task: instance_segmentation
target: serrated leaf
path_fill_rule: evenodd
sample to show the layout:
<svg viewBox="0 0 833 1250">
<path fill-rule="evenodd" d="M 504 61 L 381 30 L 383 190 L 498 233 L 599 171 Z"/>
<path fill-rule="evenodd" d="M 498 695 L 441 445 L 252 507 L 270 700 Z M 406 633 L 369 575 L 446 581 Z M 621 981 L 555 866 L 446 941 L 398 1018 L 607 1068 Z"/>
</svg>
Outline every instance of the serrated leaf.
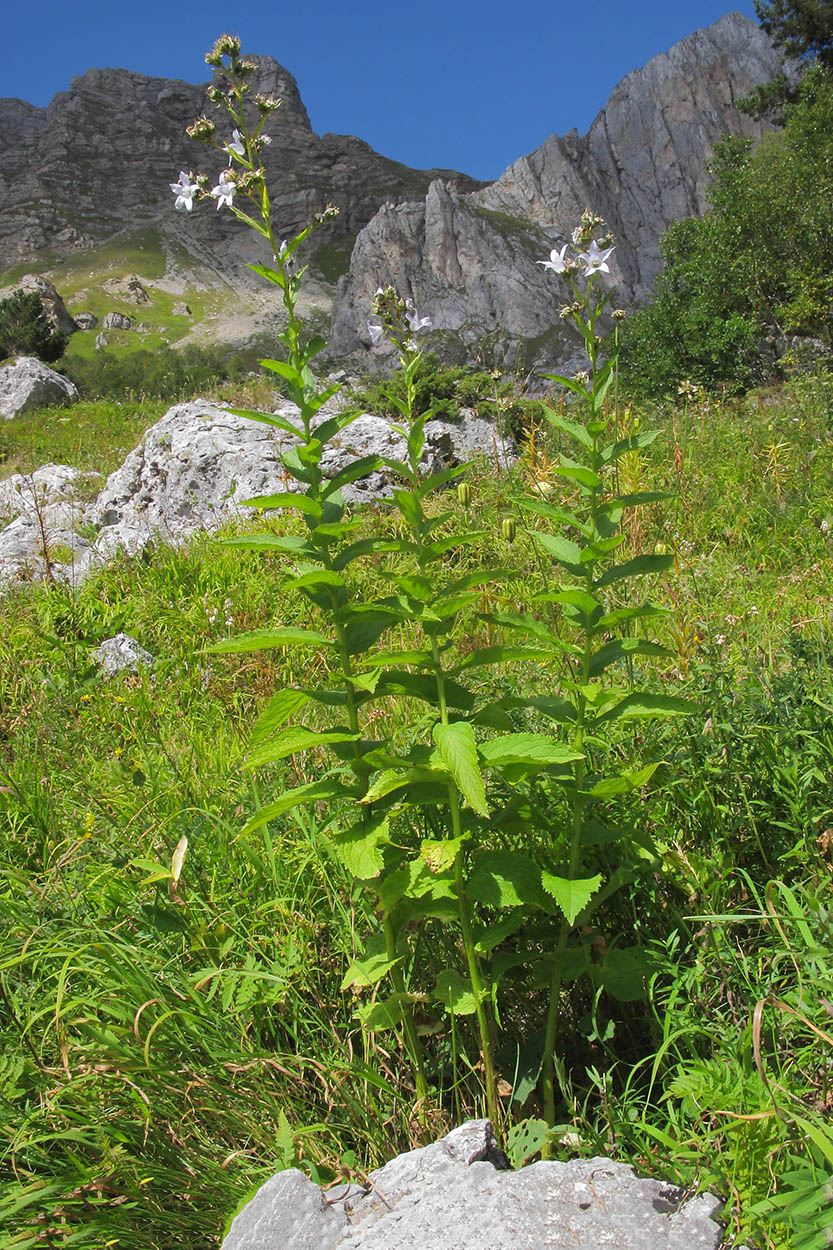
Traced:
<svg viewBox="0 0 833 1250">
<path fill-rule="evenodd" d="M 314 731 L 301 726 L 292 726 L 281 731 L 246 757 L 243 766 L 249 769 L 255 769 L 282 760 L 295 753 L 307 750 L 311 747 L 359 740 L 360 734 L 342 731 Z"/>
<path fill-rule="evenodd" d="M 420 845 L 420 857 L 427 866 L 430 872 L 435 875 L 447 872 L 454 864 L 460 849 L 467 839 L 468 834 L 457 838 L 440 840 L 424 839 Z"/>
<path fill-rule="evenodd" d="M 355 877 L 361 880 L 370 880 L 380 875 L 384 865 L 383 850 L 390 840 L 387 814 L 367 821 L 359 821 L 346 830 L 334 832 L 329 836 L 338 857 Z"/>
<path fill-rule="evenodd" d="M 398 1026 L 402 1022 L 404 1006 L 412 1000 L 406 995 L 394 994 L 384 1000 L 358 1007 L 355 1014 L 365 1029 L 374 1032 L 381 1032 Z"/>
<path fill-rule="evenodd" d="M 434 998 L 442 1004 L 446 1011 L 456 1016 L 473 1015 L 476 1011 L 476 999 L 469 983 L 454 969 L 444 969 L 439 973 L 433 993 Z"/>
<path fill-rule="evenodd" d="M 210 654 L 221 654 L 245 652 L 295 645 L 309 645 L 317 647 L 331 647 L 335 644 L 317 631 L 288 627 L 278 627 L 271 630 L 254 631 L 210 646 L 203 649 Z"/>
<path fill-rule="evenodd" d="M 440 757 L 453 778 L 462 797 L 479 815 L 488 816 L 488 811 L 484 785 L 478 762 L 477 747 L 472 727 L 467 721 L 456 721 L 448 724 L 436 723 L 433 730 L 433 738 Z"/>
<path fill-rule="evenodd" d="M 691 715 L 701 711 L 700 705 L 693 701 L 674 696 L 643 692 L 630 694 L 621 700 L 614 708 L 607 711 L 596 722 L 640 718 L 656 718 L 680 715 Z"/>
<path fill-rule="evenodd" d="M 479 856 L 466 884 L 466 894 L 471 900 L 497 908 L 522 906 L 531 904 L 550 910 L 546 895 L 541 886 L 541 868 L 533 859 L 520 853 L 508 851 L 490 851 Z"/>
<path fill-rule="evenodd" d="M 364 988 L 369 988 L 381 981 L 388 972 L 401 961 L 401 957 L 388 957 L 384 934 L 378 933 L 373 935 L 367 943 L 364 954 L 352 961 L 340 985 L 342 991 L 354 985 Z"/>
<path fill-rule="evenodd" d="M 420 768 L 407 768 L 405 769 L 387 769 L 380 773 L 366 793 L 362 797 L 360 801 L 365 804 L 377 801 L 389 794 L 415 783 L 422 783 L 426 784 L 447 782 L 450 778 L 448 774 L 438 769 Z"/>
<path fill-rule="evenodd" d="M 303 706 L 310 701 L 310 697 L 306 692 L 292 689 L 285 689 L 276 692 L 259 716 L 251 733 L 249 743 L 251 747 L 257 746 L 265 737 L 297 712 Z"/>
<path fill-rule="evenodd" d="M 344 580 L 340 575 L 332 570 L 322 568 L 308 571 L 288 580 L 285 584 L 285 589 L 299 589 L 325 587 L 343 589 L 345 585 Z"/>
<path fill-rule="evenodd" d="M 530 533 L 540 546 L 559 563 L 569 571 L 581 575 L 582 569 L 580 561 L 581 549 L 576 543 L 559 535 L 553 535 L 533 530 Z"/>
<path fill-rule="evenodd" d="M 513 733 L 492 739 L 480 745 L 480 757 L 486 767 L 498 767 L 512 763 L 539 764 L 543 766 L 570 762 L 584 758 L 582 753 L 546 735 L 534 733 Z"/>
<path fill-rule="evenodd" d="M 582 879 L 570 879 L 556 876 L 544 870 L 541 874 L 541 881 L 544 888 L 555 900 L 570 925 L 574 924 L 576 918 L 586 906 L 593 894 L 599 889 L 602 879 L 600 875 Z"/>
<path fill-rule="evenodd" d="M 525 913 L 516 907 L 495 923 L 480 928 L 476 928 L 473 934 L 475 949 L 479 954 L 487 954 L 507 938 L 516 932 L 525 922 L 527 918 Z"/>
</svg>

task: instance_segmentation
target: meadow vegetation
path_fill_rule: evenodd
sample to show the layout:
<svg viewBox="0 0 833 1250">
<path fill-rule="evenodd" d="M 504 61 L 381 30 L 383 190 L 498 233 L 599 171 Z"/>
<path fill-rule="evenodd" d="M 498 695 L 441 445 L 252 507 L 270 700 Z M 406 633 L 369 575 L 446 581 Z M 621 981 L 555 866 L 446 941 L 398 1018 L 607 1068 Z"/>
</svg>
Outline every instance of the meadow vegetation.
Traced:
<svg viewBox="0 0 833 1250">
<path fill-rule="evenodd" d="M 399 372 L 361 392 L 401 426 L 404 451 L 386 466 L 396 487 L 389 499 L 350 509 L 340 491 L 378 460 L 323 478 L 320 453 L 355 414 L 314 420 L 331 387 L 310 366 L 324 346 L 297 319 L 298 253 L 320 220 L 289 242 L 275 239 L 256 160 L 261 122 L 246 129 L 239 44 L 224 36 L 209 63 L 229 71 L 234 141 L 214 143 L 231 156 L 275 261 L 257 270 L 280 290 L 287 316 L 280 359 L 265 362 L 271 381 L 297 403 L 296 445 L 283 460 L 296 489 L 254 501 L 251 523 L 113 561 L 75 588 L 24 582 L 3 590 L 0 681 L 0 1223 L 5 1245 L 169 1250 L 217 1245 L 228 1218 L 275 1169 L 298 1166 L 321 1183 L 356 1176 L 470 1116 L 489 1112 L 513 1162 L 604 1153 L 693 1190 L 707 1186 L 724 1196 L 728 1234 L 772 1250 L 829 1245 L 833 1175 L 833 906 L 833 375 L 823 369 L 738 395 L 688 376 L 662 400 L 617 389 L 616 347 L 600 343 L 607 301 L 601 222 L 586 214 L 570 261 L 554 250 L 547 266 L 573 286 L 568 313 L 588 348 L 587 375 L 553 379 L 546 397 L 517 396 L 499 376 L 443 369 L 418 349 L 425 318 L 391 289 L 378 294 L 371 334 L 397 348 Z M 161 404 L 107 400 L 76 405 L 68 425 L 43 412 L 6 424 L 2 474 L 50 459 L 105 469 L 103 441 L 131 442 L 160 415 Z M 426 476 L 419 461 L 430 416 L 482 404 L 518 436 L 518 464 L 500 475 L 486 462 Z M 91 657 L 97 643 L 124 629 L 155 657 L 154 667 L 104 680 Z M 288 429 L 250 382 L 227 378 L 222 395 L 256 420 Z"/>
</svg>

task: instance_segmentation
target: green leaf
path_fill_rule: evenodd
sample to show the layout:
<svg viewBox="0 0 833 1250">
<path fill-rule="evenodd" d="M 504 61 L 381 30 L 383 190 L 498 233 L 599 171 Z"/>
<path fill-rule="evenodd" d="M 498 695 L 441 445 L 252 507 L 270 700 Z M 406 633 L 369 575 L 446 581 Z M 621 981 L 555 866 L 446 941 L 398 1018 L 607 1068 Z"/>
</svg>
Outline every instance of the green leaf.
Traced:
<svg viewBox="0 0 833 1250">
<path fill-rule="evenodd" d="M 572 437 L 588 450 L 593 451 L 593 439 L 584 426 L 567 418 L 551 408 L 545 407 L 543 411 L 546 419 L 552 426 L 566 433 Z"/>
<path fill-rule="evenodd" d="M 247 834 L 259 828 L 274 818 L 294 808 L 322 800 L 338 797 L 342 798 L 349 797 L 350 793 L 342 781 L 336 778 L 329 778 L 324 780 L 306 784 L 295 788 L 282 794 L 280 798 L 262 808 L 243 825 L 242 833 Z"/>
<path fill-rule="evenodd" d="M 203 649 L 210 654 L 222 654 L 254 651 L 287 646 L 304 645 L 329 648 L 335 645 L 332 641 L 316 631 L 286 626 L 267 630 L 254 631 L 210 646 Z"/>
<path fill-rule="evenodd" d="M 292 535 L 279 535 L 259 533 L 240 536 L 222 540 L 222 546 L 245 549 L 271 549 L 289 552 L 297 556 L 313 559 L 317 558 L 317 552 L 307 539 Z"/>
<path fill-rule="evenodd" d="M 384 933 L 376 933 L 368 940 L 364 954 L 361 958 L 354 959 L 349 966 L 340 986 L 342 991 L 354 985 L 364 988 L 369 988 L 381 981 L 394 966 L 401 962 L 401 957 L 390 958 L 387 953 Z"/>
<path fill-rule="evenodd" d="M 311 700 L 307 692 L 291 689 L 284 689 L 275 693 L 257 719 L 250 736 L 250 746 L 256 746 L 270 733 Z"/>
<path fill-rule="evenodd" d="M 366 476 L 378 469 L 383 463 L 378 456 L 372 455 L 358 458 L 347 466 L 333 477 L 322 491 L 322 497 L 326 498 L 346 485 Z"/>
<path fill-rule="evenodd" d="M 621 1002 L 639 1001 L 645 997 L 645 984 L 647 979 L 655 969 L 656 963 L 649 953 L 639 946 L 624 948 L 613 948 L 607 951 L 601 963 L 591 965 L 589 971 L 594 981 L 602 986 L 607 993 Z"/>
<path fill-rule="evenodd" d="M 305 494 L 292 492 L 281 492 L 276 494 L 254 497 L 241 501 L 244 506 L 268 510 L 280 508 L 292 508 L 303 512 L 319 519 L 322 514 L 321 504 Z"/>
<path fill-rule="evenodd" d="M 636 790 L 646 784 L 659 766 L 662 761 L 657 761 L 646 765 L 637 770 L 626 771 L 616 777 L 603 778 L 590 789 L 589 794 L 597 798 L 605 799 Z"/>
<path fill-rule="evenodd" d="M 320 732 L 301 727 L 292 726 L 281 731 L 273 738 L 248 755 L 243 766 L 248 769 L 254 769 L 286 758 L 294 753 L 304 751 L 315 746 L 359 740 L 360 734 L 341 731 L 330 731 Z"/>
<path fill-rule="evenodd" d="M 539 647 L 503 645 L 494 646 L 472 652 L 459 664 L 451 671 L 456 674 L 471 668 L 481 668 L 497 663 L 501 664 L 524 660 L 530 660 L 544 662 L 552 659 L 553 650 Z"/>
<path fill-rule="evenodd" d="M 439 973 L 433 993 L 433 997 L 443 1005 L 446 1011 L 456 1016 L 473 1015 L 477 1010 L 476 999 L 469 983 L 454 969 L 444 969 Z"/>
<path fill-rule="evenodd" d="M 465 801 L 480 815 L 487 816 L 488 812 L 484 785 L 478 762 L 477 747 L 472 726 L 466 721 L 456 721 L 448 724 L 436 723 L 433 730 L 433 738 L 441 759 L 448 769 Z"/>
<path fill-rule="evenodd" d="M 500 767 L 507 764 L 516 763 L 547 765 L 566 763 L 584 758 L 583 754 L 546 735 L 535 733 L 514 733 L 495 738 L 480 745 L 480 757 L 486 767 Z"/>
<path fill-rule="evenodd" d="M 597 719 L 596 723 L 623 719 L 652 718 L 695 714 L 701 710 L 700 705 L 693 701 L 674 696 L 643 692 L 630 694 L 621 700 L 613 709 L 609 710 Z"/>
<path fill-rule="evenodd" d="M 641 432 L 630 436 L 606 447 L 601 452 L 601 461 L 606 464 L 614 462 L 628 452 L 648 446 L 659 436 L 659 430 Z"/>
<path fill-rule="evenodd" d="M 476 929 L 473 934 L 475 949 L 479 954 L 487 954 L 507 938 L 513 934 L 525 923 L 527 916 L 520 908 L 514 908 L 498 921 Z"/>
<path fill-rule="evenodd" d="M 600 875 L 583 879 L 569 879 L 556 876 L 544 870 L 541 874 L 541 881 L 544 888 L 555 900 L 570 925 L 574 924 L 576 918 L 583 910 L 594 893 L 599 889 L 602 879 Z"/>
<path fill-rule="evenodd" d="M 345 585 L 344 579 L 337 573 L 332 570 L 322 568 L 311 570 L 288 580 L 285 584 L 285 589 L 312 589 L 326 587 L 344 589 Z"/>
<path fill-rule="evenodd" d="M 364 1029 L 373 1032 L 379 1032 L 394 1028 L 401 1024 L 403 1017 L 403 1009 L 411 1000 L 408 995 L 393 994 L 389 998 L 357 1008 L 356 1015 Z"/>
<path fill-rule="evenodd" d="M 573 462 L 562 456 L 560 465 L 555 468 L 558 475 L 577 482 L 580 486 L 591 493 L 600 489 L 602 484 L 600 477 L 587 467 Z"/>
<path fill-rule="evenodd" d="M 288 434 L 301 438 L 303 437 L 303 429 L 294 425 L 288 420 L 277 415 L 258 412 L 253 410 L 233 409 L 225 409 L 232 414 L 249 420 L 253 420 L 279 429 Z"/>
<path fill-rule="evenodd" d="M 330 839 L 338 857 L 353 875 L 361 880 L 369 880 L 379 876 L 384 866 L 383 849 L 391 841 L 388 825 L 389 815 L 372 818 L 366 822 L 360 820 L 348 829 L 331 833 Z"/>
<path fill-rule="evenodd" d="M 586 618 L 590 618 L 595 614 L 602 611 L 602 605 L 589 593 L 577 587 L 573 587 L 556 592 L 548 592 L 546 600 L 575 608 Z"/>
<path fill-rule="evenodd" d="M 630 656 L 640 655 L 649 656 L 667 656 L 671 654 L 667 648 L 657 643 L 633 637 L 612 640 L 605 644 L 592 654 L 589 665 L 589 676 L 593 678 L 598 676 L 613 664 Z"/>
<path fill-rule="evenodd" d="M 405 769 L 386 769 L 377 776 L 372 785 L 362 797 L 360 801 L 365 804 L 375 802 L 387 795 L 414 783 L 438 783 L 447 782 L 449 775 L 438 769 L 420 768 L 407 768 Z"/>
<path fill-rule="evenodd" d="M 674 566 L 674 554 L 662 555 L 648 554 L 639 556 L 611 568 L 593 583 L 594 589 L 602 587 L 623 579 L 645 574 L 655 574 L 667 571 Z"/>
<path fill-rule="evenodd" d="M 497 908 L 533 905 L 552 910 L 541 884 L 541 868 L 533 859 L 520 853 L 508 851 L 489 851 L 480 855 L 466 884 L 466 896 L 474 901 Z"/>
<path fill-rule="evenodd" d="M 582 576 L 584 572 L 580 559 L 582 550 L 578 545 L 560 535 L 553 535 L 532 530 L 530 534 L 539 545 L 560 564 L 571 573 L 578 576 Z"/>
<path fill-rule="evenodd" d="M 460 837 L 439 840 L 423 839 L 420 845 L 420 857 L 425 863 L 432 874 L 440 874 L 445 873 L 454 865 L 459 851 L 467 839 L 468 835 L 464 835 Z"/>
</svg>

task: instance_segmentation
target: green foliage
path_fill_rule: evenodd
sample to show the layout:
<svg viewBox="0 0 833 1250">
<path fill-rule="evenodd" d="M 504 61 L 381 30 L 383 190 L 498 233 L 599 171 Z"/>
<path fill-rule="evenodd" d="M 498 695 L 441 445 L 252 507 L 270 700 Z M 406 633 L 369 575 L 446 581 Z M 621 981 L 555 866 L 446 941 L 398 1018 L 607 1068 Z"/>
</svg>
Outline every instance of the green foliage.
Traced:
<svg viewBox="0 0 833 1250">
<path fill-rule="evenodd" d="M 535 409 L 534 404 L 520 397 L 512 378 L 502 375 L 499 370 L 486 371 L 460 366 L 445 366 L 431 353 L 423 351 L 415 376 L 414 415 L 426 414 L 452 421 L 459 419 L 460 408 L 471 408 L 482 417 L 497 420 L 501 428 L 514 437 L 520 438 Z M 355 402 L 378 414 L 388 417 L 397 417 L 400 413 L 399 406 L 405 394 L 405 373 L 397 371 L 383 381 L 366 378 L 354 396 Z"/>
<path fill-rule="evenodd" d="M 799 59 L 814 58 L 828 70 L 833 70 L 833 6 L 829 0 L 755 0 L 755 8 L 762 27 L 771 37 L 776 46 L 783 49 L 786 56 Z"/>
<path fill-rule="evenodd" d="M 247 375 L 251 364 L 243 355 L 223 349 L 190 345 L 178 350 L 163 346 L 154 351 L 139 350 L 130 354 L 116 354 L 104 351 L 89 357 L 75 356 L 64 363 L 62 370 L 75 384 L 85 399 L 177 399 L 192 398 L 195 394 L 222 381 L 239 381 Z"/>
<path fill-rule="evenodd" d="M 783 133 L 768 134 L 755 150 L 742 140 L 726 139 L 715 150 L 710 212 L 704 219 L 679 222 L 668 229 L 662 243 L 664 269 L 657 282 L 654 300 L 627 326 L 623 346 L 623 377 L 630 391 L 659 397 L 684 380 L 710 388 L 720 385 L 737 392 L 776 373 L 773 343 L 787 334 L 808 335 L 833 343 L 833 284 L 829 263 L 833 234 L 833 81 L 821 68 L 806 74 Z"/>
<path fill-rule="evenodd" d="M 0 359 L 14 355 L 25 355 L 37 357 L 46 363 L 53 363 L 63 355 L 69 336 L 53 327 L 48 320 L 40 294 L 36 291 L 28 292 L 17 290 L 9 297 L 0 301 Z"/>
</svg>

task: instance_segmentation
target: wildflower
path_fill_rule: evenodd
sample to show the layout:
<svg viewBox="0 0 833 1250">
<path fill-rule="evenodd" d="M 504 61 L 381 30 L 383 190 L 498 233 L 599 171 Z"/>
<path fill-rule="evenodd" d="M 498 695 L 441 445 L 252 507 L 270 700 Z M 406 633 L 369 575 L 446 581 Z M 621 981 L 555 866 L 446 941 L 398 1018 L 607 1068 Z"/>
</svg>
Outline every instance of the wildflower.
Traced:
<svg viewBox="0 0 833 1250">
<path fill-rule="evenodd" d="M 564 273 L 567 267 L 567 263 L 565 256 L 568 244 L 565 243 L 560 252 L 556 249 L 552 249 L 549 260 L 542 261 L 535 262 L 559 274 Z"/>
<path fill-rule="evenodd" d="M 429 329 L 432 324 L 430 317 L 419 317 L 415 309 L 406 313 L 406 319 L 412 334 L 415 334 L 424 329 Z"/>
<path fill-rule="evenodd" d="M 371 344 L 375 347 L 380 341 L 384 332 L 383 326 L 380 324 L 374 323 L 368 320 L 367 325 L 369 336 L 370 334 Z"/>
<path fill-rule="evenodd" d="M 722 645 L 725 641 L 725 635 L 721 634 L 717 634 L 714 639 L 715 645 Z"/>
<path fill-rule="evenodd" d="M 238 129 L 234 129 L 231 143 L 225 144 L 225 149 L 229 155 L 229 167 L 232 162 L 233 154 L 243 159 L 246 154 L 246 149 Z"/>
<path fill-rule="evenodd" d="M 185 210 L 191 212 L 193 205 L 193 196 L 198 189 L 198 184 L 191 181 L 192 175 L 188 175 L 185 171 L 180 171 L 179 182 L 168 184 L 176 196 L 175 207 L 177 211 Z"/>
<path fill-rule="evenodd" d="M 197 141 L 207 142 L 211 142 L 216 130 L 216 124 L 205 116 L 199 116 L 191 125 L 186 128 L 186 133 L 193 139 Z"/>
<path fill-rule="evenodd" d="M 588 251 L 580 254 L 578 259 L 585 263 L 585 269 L 584 276 L 589 278 L 598 272 L 610 272 L 609 267 L 606 263 L 614 248 L 610 247 L 601 252 L 595 240 L 590 243 Z"/>
<path fill-rule="evenodd" d="M 234 179 L 229 175 L 227 171 L 223 171 L 220 176 L 218 185 L 211 190 L 210 195 L 217 199 L 217 209 L 224 203 L 231 208 L 233 199 L 237 188 Z"/>
</svg>

